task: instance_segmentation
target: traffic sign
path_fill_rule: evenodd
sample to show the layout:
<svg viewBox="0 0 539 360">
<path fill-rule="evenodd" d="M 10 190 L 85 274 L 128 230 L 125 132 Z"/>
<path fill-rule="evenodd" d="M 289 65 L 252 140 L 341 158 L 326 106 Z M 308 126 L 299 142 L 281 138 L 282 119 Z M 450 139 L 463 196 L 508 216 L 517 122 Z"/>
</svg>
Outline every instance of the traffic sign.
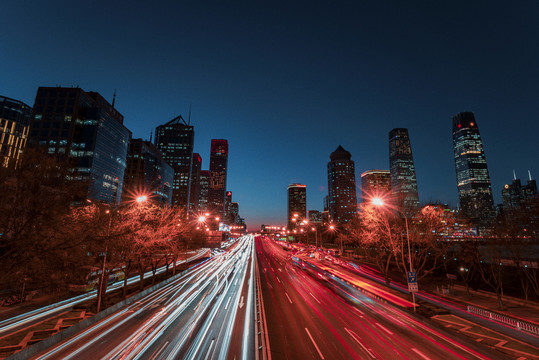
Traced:
<svg viewBox="0 0 539 360">
<path fill-rule="evenodd" d="M 417 283 L 417 279 L 416 272 L 414 271 L 411 271 L 407 272 L 408 279 L 408 283 Z"/>
<path fill-rule="evenodd" d="M 413 282 L 415 283 L 408 283 L 409 292 L 413 293 L 418 292 L 418 286 L 417 282 Z"/>
</svg>

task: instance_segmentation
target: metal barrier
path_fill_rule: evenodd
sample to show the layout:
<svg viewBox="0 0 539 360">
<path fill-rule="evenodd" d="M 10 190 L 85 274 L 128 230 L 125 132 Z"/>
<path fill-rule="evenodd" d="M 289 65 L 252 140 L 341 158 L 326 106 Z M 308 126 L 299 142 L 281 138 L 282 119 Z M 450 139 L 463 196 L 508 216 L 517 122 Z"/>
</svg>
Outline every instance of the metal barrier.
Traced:
<svg viewBox="0 0 539 360">
<path fill-rule="evenodd" d="M 467 311 L 504 324 L 509 325 L 519 330 L 526 331 L 539 336 L 539 326 L 534 324 L 519 320 L 487 310 L 473 306 L 469 305 L 467 307 Z"/>
</svg>

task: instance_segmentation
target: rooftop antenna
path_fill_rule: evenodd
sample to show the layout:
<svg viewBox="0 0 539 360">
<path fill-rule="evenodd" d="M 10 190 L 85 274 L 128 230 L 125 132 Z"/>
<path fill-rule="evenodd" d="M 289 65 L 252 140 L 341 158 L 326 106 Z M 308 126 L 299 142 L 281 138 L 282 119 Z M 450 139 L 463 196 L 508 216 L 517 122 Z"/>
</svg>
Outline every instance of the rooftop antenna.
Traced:
<svg viewBox="0 0 539 360">
<path fill-rule="evenodd" d="M 150 138 L 149 142 L 152 143 L 153 129 L 150 131 Z"/>
<path fill-rule="evenodd" d="M 514 180 L 518 179 L 516 177 L 516 175 L 515 171 L 513 168 Z"/>
<path fill-rule="evenodd" d="M 191 105 L 190 103 L 189 112 L 188 121 L 188 125 L 190 125 L 191 110 Z"/>
<path fill-rule="evenodd" d="M 112 107 L 116 106 L 115 105 L 116 94 L 116 90 L 115 88 L 113 96 Z"/>
<path fill-rule="evenodd" d="M 528 170 L 529 175 L 529 179 L 531 182 L 532 179 L 530 170 Z"/>
</svg>

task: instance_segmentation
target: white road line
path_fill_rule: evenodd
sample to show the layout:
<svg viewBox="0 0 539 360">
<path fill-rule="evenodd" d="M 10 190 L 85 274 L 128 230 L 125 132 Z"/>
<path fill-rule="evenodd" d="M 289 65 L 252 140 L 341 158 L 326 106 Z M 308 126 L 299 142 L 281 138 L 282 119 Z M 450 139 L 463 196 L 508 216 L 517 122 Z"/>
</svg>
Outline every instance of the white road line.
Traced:
<svg viewBox="0 0 539 360">
<path fill-rule="evenodd" d="M 412 350 L 422 357 L 423 359 L 427 360 L 431 360 L 430 358 L 421 352 L 417 349 L 416 348 L 412 348 Z"/>
<path fill-rule="evenodd" d="M 279 283 L 281 282 L 277 276 L 276 278 Z"/>
<path fill-rule="evenodd" d="M 321 358 L 322 359 L 324 359 L 324 357 L 318 347 L 310 333 L 308 329 L 306 327 L 305 329 L 312 342 L 315 347 Z"/>
<path fill-rule="evenodd" d="M 154 359 L 158 358 L 159 354 L 163 351 L 166 346 L 168 345 L 169 341 L 166 341 L 160 348 L 158 352 L 154 355 Z"/>
<path fill-rule="evenodd" d="M 292 304 L 292 301 L 286 291 L 285 294 L 291 304 Z"/>
<path fill-rule="evenodd" d="M 373 358 L 375 358 L 375 355 L 360 341 L 358 336 L 352 331 L 346 328 L 345 329 L 349 334 L 364 350 Z"/>
<path fill-rule="evenodd" d="M 228 299 L 224 309 L 226 310 L 228 306 L 232 296 L 230 296 L 229 299 Z"/>
<path fill-rule="evenodd" d="M 390 335 L 393 335 L 393 332 L 392 332 L 380 324 L 378 323 L 375 324 L 378 326 Z"/>
<path fill-rule="evenodd" d="M 205 360 L 207 360 L 210 355 L 210 353 L 214 344 L 215 340 L 216 339 L 212 339 L 211 343 L 206 354 Z"/>
<path fill-rule="evenodd" d="M 321 304 L 319 300 L 310 292 L 308 293 L 320 304 Z"/>
</svg>

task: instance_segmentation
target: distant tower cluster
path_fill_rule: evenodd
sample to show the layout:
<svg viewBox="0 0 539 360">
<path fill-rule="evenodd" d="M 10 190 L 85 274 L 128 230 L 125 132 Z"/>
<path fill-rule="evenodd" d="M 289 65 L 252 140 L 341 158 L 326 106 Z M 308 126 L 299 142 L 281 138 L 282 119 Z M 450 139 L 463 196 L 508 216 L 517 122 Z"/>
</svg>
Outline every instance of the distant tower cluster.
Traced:
<svg viewBox="0 0 539 360">
<path fill-rule="evenodd" d="M 506 184 L 502 190 L 502 203 L 501 215 L 509 222 L 521 227 L 526 235 L 539 234 L 539 201 L 538 190 L 536 180 L 532 179 L 530 171 L 528 171 L 529 178 L 526 185 L 522 185 L 520 179 L 517 178 L 515 172 L 513 172 L 513 180 L 511 184 Z"/>
<path fill-rule="evenodd" d="M 405 213 L 412 214 L 419 210 L 419 196 L 417 192 L 417 182 L 415 172 L 414 158 L 412 154 L 412 147 L 408 133 L 408 129 L 397 128 L 399 129 L 394 129 L 389 132 L 389 169 L 391 177 L 391 190 L 394 202 L 403 209 Z"/>
<path fill-rule="evenodd" d="M 495 210 L 494 205 L 489 174 L 485 155 L 482 142 L 477 123 L 472 112 L 461 112 L 453 117 L 453 141 L 455 164 L 460 204 L 462 215 L 471 221 L 473 225 L 477 226 L 479 231 L 492 225 L 495 214 Z"/>
<path fill-rule="evenodd" d="M 306 209 L 306 185 L 302 184 L 292 184 L 287 187 L 288 203 L 288 213 L 287 211 L 288 227 L 289 229 L 293 229 L 299 224 L 297 223 L 306 219 L 307 214 Z"/>
<path fill-rule="evenodd" d="M 355 180 L 355 168 L 354 161 L 351 160 L 351 154 L 339 145 L 337 149 L 330 155 L 330 161 L 327 166 L 328 176 L 328 187 L 329 213 L 331 220 L 337 223 L 345 223 L 354 217 L 357 211 L 356 183 Z"/>
</svg>

